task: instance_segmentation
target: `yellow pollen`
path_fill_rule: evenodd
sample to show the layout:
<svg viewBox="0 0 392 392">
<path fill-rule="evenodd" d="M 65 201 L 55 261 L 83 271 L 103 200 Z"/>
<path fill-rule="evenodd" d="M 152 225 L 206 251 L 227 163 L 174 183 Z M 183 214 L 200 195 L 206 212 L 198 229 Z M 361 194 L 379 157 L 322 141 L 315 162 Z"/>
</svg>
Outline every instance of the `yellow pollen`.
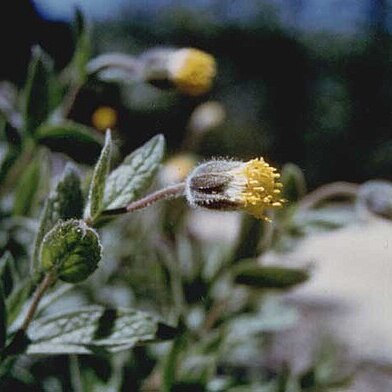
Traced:
<svg viewBox="0 0 392 392">
<path fill-rule="evenodd" d="M 241 196 L 244 210 L 247 212 L 260 219 L 269 220 L 264 213 L 266 208 L 280 208 L 285 201 L 280 196 L 282 184 L 277 180 L 280 176 L 276 169 L 265 162 L 263 158 L 259 158 L 248 161 L 242 169 L 242 175 L 244 175 L 246 179 L 246 184 Z"/>
</svg>

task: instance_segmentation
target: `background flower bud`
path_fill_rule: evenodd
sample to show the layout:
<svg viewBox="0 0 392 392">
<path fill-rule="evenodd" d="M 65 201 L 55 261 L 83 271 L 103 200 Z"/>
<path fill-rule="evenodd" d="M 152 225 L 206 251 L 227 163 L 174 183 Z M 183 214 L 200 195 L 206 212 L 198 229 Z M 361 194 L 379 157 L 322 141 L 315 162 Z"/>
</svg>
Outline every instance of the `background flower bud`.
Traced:
<svg viewBox="0 0 392 392">
<path fill-rule="evenodd" d="M 205 93 L 209 91 L 212 85 L 216 72 L 216 62 L 213 56 L 203 51 L 193 48 L 182 48 L 180 49 L 160 49 L 150 50 L 140 57 L 144 74 L 145 80 L 158 87 L 174 87 L 182 93 L 193 96 L 197 96 Z"/>
<path fill-rule="evenodd" d="M 392 220 L 392 183 L 384 180 L 371 180 L 360 186 L 357 197 L 356 204 L 356 208 L 359 216 L 363 218 L 369 215 L 376 215 L 383 218 Z"/>
<path fill-rule="evenodd" d="M 41 246 L 40 257 L 41 268 L 46 272 L 52 271 L 56 273 L 59 279 L 68 282 L 75 283 L 83 281 L 94 272 L 101 257 L 101 246 L 98 235 L 95 231 L 86 225 L 84 221 L 78 220 L 59 221 L 45 236 Z"/>
</svg>

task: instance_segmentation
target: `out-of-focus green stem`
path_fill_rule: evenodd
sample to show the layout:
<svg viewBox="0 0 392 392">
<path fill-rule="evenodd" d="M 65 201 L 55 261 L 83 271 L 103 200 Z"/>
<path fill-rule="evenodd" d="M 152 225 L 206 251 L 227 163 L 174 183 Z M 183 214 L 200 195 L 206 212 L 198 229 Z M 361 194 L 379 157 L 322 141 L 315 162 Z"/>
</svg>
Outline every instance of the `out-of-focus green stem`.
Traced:
<svg viewBox="0 0 392 392">
<path fill-rule="evenodd" d="M 179 356 L 185 344 L 185 339 L 184 335 L 179 335 L 173 342 L 171 348 L 166 358 L 164 365 L 162 377 L 162 383 L 161 388 L 162 392 L 173 392 L 173 385 L 175 384 L 176 376 L 176 371 L 178 366 Z"/>
</svg>

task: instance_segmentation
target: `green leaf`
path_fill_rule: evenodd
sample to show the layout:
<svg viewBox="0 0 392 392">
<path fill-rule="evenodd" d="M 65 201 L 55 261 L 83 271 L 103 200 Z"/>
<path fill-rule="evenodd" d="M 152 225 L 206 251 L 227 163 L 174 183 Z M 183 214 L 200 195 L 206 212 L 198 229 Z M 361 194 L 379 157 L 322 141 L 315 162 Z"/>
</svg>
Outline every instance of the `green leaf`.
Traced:
<svg viewBox="0 0 392 392">
<path fill-rule="evenodd" d="M 106 180 L 109 172 L 111 157 L 112 143 L 111 134 L 110 130 L 107 130 L 105 144 L 103 148 L 99 159 L 95 167 L 89 190 L 88 201 L 85 214 L 86 218 L 95 219 L 99 214 L 102 210 L 103 206 L 103 202 Z"/>
<path fill-rule="evenodd" d="M 295 202 L 302 198 L 306 193 L 307 189 L 304 175 L 301 169 L 296 165 L 292 163 L 287 163 L 282 169 L 281 181 L 283 185 L 283 194 L 282 196 L 290 202 Z"/>
<path fill-rule="evenodd" d="M 0 351 L 4 348 L 6 340 L 7 330 L 7 312 L 5 300 L 5 296 L 3 290 L 3 286 L 1 282 L 0 283 Z"/>
<path fill-rule="evenodd" d="M 61 280 L 72 283 L 76 283 L 84 280 L 94 272 L 101 258 L 102 248 L 98 235 L 94 230 L 87 226 L 83 220 L 71 220 L 58 222 L 45 236 L 42 242 L 40 250 L 40 264 L 43 270 L 49 272 L 55 272 Z"/>
<path fill-rule="evenodd" d="M 25 304 L 27 300 L 31 294 L 34 286 L 33 281 L 29 278 L 21 282 L 14 288 L 12 292 L 6 300 L 7 309 L 8 317 L 8 325 L 12 325 L 12 324 L 18 317 L 21 310 Z"/>
<path fill-rule="evenodd" d="M 12 146 L 9 146 L 6 152 L 1 156 L 0 169 L 0 187 L 2 186 L 5 181 L 6 181 L 11 170 L 20 155 L 20 149 Z"/>
<path fill-rule="evenodd" d="M 39 185 L 42 178 L 42 171 L 43 155 L 39 154 L 33 161 L 29 163 L 19 179 L 15 190 L 13 212 L 13 216 L 29 216 L 37 201 L 38 194 L 40 189 Z"/>
<path fill-rule="evenodd" d="M 235 274 L 234 281 L 239 284 L 243 284 L 249 286 L 257 288 L 271 288 L 282 289 L 289 288 L 304 282 L 309 279 L 309 272 L 303 269 L 280 267 L 282 266 L 266 266 L 258 265 L 253 262 L 251 263 L 246 263 L 235 270 Z"/>
<path fill-rule="evenodd" d="M 244 214 L 241 218 L 241 225 L 239 237 L 235 248 L 233 254 L 232 261 L 235 263 L 243 259 L 248 258 L 255 257 L 261 253 L 261 248 L 260 243 L 263 235 L 266 231 L 268 223 L 262 220 L 256 219 L 250 215 Z"/>
<path fill-rule="evenodd" d="M 41 143 L 56 151 L 65 153 L 77 161 L 90 164 L 96 161 L 100 153 L 103 142 L 103 137 L 94 130 L 88 127 L 69 121 L 66 121 L 54 124 L 46 123 L 39 127 L 36 132 L 36 139 Z"/>
<path fill-rule="evenodd" d="M 149 314 L 140 311 L 129 309 L 107 309 L 100 307 L 91 307 L 84 309 L 38 320 L 32 323 L 29 329 L 29 336 L 33 343 L 28 347 L 27 354 L 92 354 L 102 352 L 115 352 L 128 349 L 134 346 L 151 342 L 172 339 L 176 333 L 175 328 L 159 322 Z"/>
<path fill-rule="evenodd" d="M 73 57 L 70 64 L 73 74 L 73 78 L 76 83 L 85 83 L 87 76 L 87 64 L 91 55 L 91 44 L 90 37 L 87 25 L 84 17 L 81 11 L 78 8 L 75 13 L 75 21 L 74 26 L 76 43 L 75 44 L 75 49 Z"/>
<path fill-rule="evenodd" d="M 54 91 L 53 63 L 49 57 L 38 47 L 33 47 L 32 58 L 29 66 L 27 79 L 24 93 L 23 110 L 24 128 L 27 134 L 33 135 L 37 127 L 47 119 L 54 105 L 53 101 Z"/>
<path fill-rule="evenodd" d="M 14 260 L 10 252 L 6 251 L 0 259 L 0 282 L 2 285 L 4 296 L 7 297 L 12 291 L 17 279 L 17 274 L 15 268 Z"/>
<path fill-rule="evenodd" d="M 8 144 L 10 146 L 20 151 L 22 146 L 22 137 L 19 130 L 8 122 L 5 122 L 2 131 L 2 137 Z M 19 120 L 15 120 L 16 123 Z"/>
<path fill-rule="evenodd" d="M 83 197 L 81 187 L 80 178 L 77 171 L 72 164 L 67 164 L 61 178 L 47 199 L 42 212 L 38 229 L 35 241 L 33 256 L 33 271 L 37 270 L 39 250 L 43 239 L 46 233 L 56 224 L 58 220 L 65 220 L 73 218 L 81 218 L 83 209 Z"/>
<path fill-rule="evenodd" d="M 157 135 L 138 149 L 126 157 L 122 164 L 110 174 L 106 182 L 105 190 L 104 205 L 104 209 L 113 209 L 123 207 L 138 198 L 146 188 L 150 185 L 154 175 L 157 171 L 164 154 L 164 137 L 161 135 Z"/>
</svg>

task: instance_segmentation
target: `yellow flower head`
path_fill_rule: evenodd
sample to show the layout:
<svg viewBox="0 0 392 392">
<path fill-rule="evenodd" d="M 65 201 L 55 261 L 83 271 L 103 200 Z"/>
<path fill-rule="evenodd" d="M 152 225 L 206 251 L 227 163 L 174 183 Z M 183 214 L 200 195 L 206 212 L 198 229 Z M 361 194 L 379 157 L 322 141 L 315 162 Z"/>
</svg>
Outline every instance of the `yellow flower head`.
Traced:
<svg viewBox="0 0 392 392">
<path fill-rule="evenodd" d="M 200 50 L 192 48 L 184 48 L 175 51 L 169 56 L 167 65 L 168 69 L 168 77 L 181 92 L 195 96 L 203 94 L 210 90 L 214 78 L 216 74 L 216 63 L 214 57 Z"/>
<path fill-rule="evenodd" d="M 267 208 L 276 208 L 281 207 L 284 201 L 281 197 L 281 189 L 283 185 L 278 180 L 280 175 L 275 168 L 266 163 L 262 157 L 248 161 L 241 167 L 232 171 L 233 179 L 233 189 L 240 188 L 240 190 L 236 196 L 242 204 L 244 210 L 258 218 L 265 218 L 264 211 Z"/>
<path fill-rule="evenodd" d="M 282 185 L 278 180 L 280 176 L 276 169 L 272 167 L 261 158 L 257 158 L 248 162 L 232 161 L 210 161 L 199 166 L 191 173 L 187 180 L 186 191 L 186 195 L 190 204 L 194 206 L 199 206 L 211 209 L 232 210 L 242 210 L 258 218 L 268 220 L 265 214 L 265 209 L 270 208 L 280 208 L 285 201 L 281 198 L 281 191 Z"/>
<path fill-rule="evenodd" d="M 108 106 L 99 106 L 94 112 L 91 120 L 94 127 L 99 130 L 104 131 L 109 128 L 111 129 L 112 128 L 116 125 L 117 121 L 117 112 L 112 108 Z"/>
</svg>

